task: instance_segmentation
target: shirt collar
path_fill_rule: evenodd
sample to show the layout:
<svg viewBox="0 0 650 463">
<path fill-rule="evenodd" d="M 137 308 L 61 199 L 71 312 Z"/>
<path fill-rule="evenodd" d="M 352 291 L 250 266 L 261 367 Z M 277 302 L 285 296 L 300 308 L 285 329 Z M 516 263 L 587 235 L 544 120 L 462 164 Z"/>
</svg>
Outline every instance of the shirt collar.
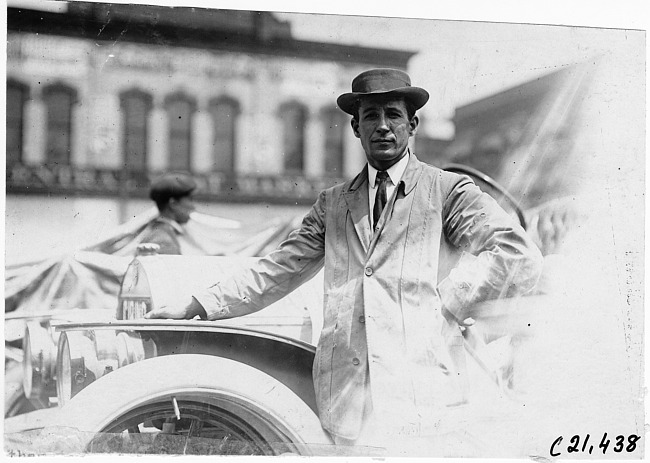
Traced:
<svg viewBox="0 0 650 463">
<path fill-rule="evenodd" d="M 177 234 L 184 234 L 184 230 L 180 224 L 176 221 L 167 217 L 165 217 L 161 215 L 162 216 L 159 216 L 158 220 L 166 223 L 170 225 L 174 230 Z"/>
<path fill-rule="evenodd" d="M 401 179 L 405 171 L 409 161 L 410 151 L 407 147 L 407 154 L 401 158 L 398 162 L 393 165 L 386 171 L 390 178 L 393 185 L 397 185 Z M 372 189 L 376 187 L 376 176 L 379 171 L 368 163 L 368 173 L 369 185 Z"/>
</svg>

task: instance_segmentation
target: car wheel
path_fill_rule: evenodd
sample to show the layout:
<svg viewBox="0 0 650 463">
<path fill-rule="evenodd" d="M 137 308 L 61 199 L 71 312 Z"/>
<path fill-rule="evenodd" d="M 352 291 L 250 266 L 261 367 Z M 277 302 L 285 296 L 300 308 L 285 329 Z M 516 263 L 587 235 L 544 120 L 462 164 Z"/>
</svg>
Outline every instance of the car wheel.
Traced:
<svg viewBox="0 0 650 463">
<path fill-rule="evenodd" d="M 285 454 L 312 455 L 315 448 L 333 445 L 330 437 L 322 428 L 317 416 L 294 392 L 272 377 L 245 364 L 223 358 L 205 355 L 169 355 L 150 359 L 121 368 L 96 381 L 83 390 L 61 409 L 60 425 L 78 430 L 85 452 L 196 454 L 272 455 Z"/>
<path fill-rule="evenodd" d="M 5 418 L 15 417 L 16 416 L 34 411 L 36 408 L 25 396 L 22 390 L 5 391 Z"/>
<path fill-rule="evenodd" d="M 5 390 L 4 413 L 4 417 L 7 418 L 30 412 L 37 409 L 26 397 L 23 388 L 23 368 L 22 363 L 16 363 L 5 368 Z"/>
</svg>

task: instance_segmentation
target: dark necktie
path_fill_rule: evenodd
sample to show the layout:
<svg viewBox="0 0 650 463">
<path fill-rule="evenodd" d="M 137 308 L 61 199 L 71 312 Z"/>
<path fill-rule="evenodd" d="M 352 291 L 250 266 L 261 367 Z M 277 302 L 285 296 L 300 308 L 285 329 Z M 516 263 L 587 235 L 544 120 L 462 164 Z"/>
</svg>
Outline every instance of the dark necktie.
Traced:
<svg viewBox="0 0 650 463">
<path fill-rule="evenodd" d="M 377 172 L 376 180 L 377 190 L 373 210 L 373 228 L 374 230 L 377 226 L 378 221 L 387 202 L 387 184 L 389 177 L 386 171 Z"/>
</svg>

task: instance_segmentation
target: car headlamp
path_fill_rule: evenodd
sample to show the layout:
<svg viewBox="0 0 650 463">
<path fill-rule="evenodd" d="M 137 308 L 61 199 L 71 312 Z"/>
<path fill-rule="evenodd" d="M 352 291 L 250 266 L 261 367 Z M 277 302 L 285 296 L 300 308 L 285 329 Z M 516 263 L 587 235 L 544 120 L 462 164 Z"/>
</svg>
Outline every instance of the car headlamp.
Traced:
<svg viewBox="0 0 650 463">
<path fill-rule="evenodd" d="M 52 330 L 49 330 L 36 321 L 26 323 L 25 334 L 23 340 L 23 350 L 24 354 L 23 367 L 23 387 L 26 398 L 33 400 L 44 400 L 55 393 L 56 334 Z"/>
<path fill-rule="evenodd" d="M 145 344 L 138 333 L 126 332 L 117 333 L 113 330 L 70 330 L 62 333 L 58 344 L 58 357 L 56 369 L 57 375 L 57 393 L 60 405 L 64 404 L 92 382 L 118 368 L 144 359 L 148 356 L 155 356 L 155 346 L 150 342 L 145 350 Z"/>
<path fill-rule="evenodd" d="M 147 357 L 145 350 L 145 344 L 139 334 L 130 332 L 121 332 L 116 335 L 115 345 L 118 362 L 118 367 L 120 367 L 143 360 Z M 148 347 L 153 348 L 154 353 L 150 356 L 155 356 L 155 345 L 152 343 L 148 343 Z"/>
<path fill-rule="evenodd" d="M 81 390 L 96 379 L 95 373 L 97 369 L 97 357 L 92 340 L 86 336 L 84 332 L 76 331 L 62 332 L 59 343 L 57 367 L 57 393 L 59 400 L 59 405 L 63 405 Z"/>
</svg>

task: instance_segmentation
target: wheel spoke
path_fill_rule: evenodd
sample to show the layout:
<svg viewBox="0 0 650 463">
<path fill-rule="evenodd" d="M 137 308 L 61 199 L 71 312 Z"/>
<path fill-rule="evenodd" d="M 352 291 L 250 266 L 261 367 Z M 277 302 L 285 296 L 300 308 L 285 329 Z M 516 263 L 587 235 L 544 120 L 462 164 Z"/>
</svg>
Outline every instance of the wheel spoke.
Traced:
<svg viewBox="0 0 650 463">
<path fill-rule="evenodd" d="M 111 445 L 104 444 L 101 451 L 132 453 L 218 454 L 223 455 L 274 455 L 276 444 L 284 439 L 281 434 L 274 431 L 271 424 L 262 419 L 258 419 L 248 422 L 234 412 L 209 404 L 197 402 L 185 402 L 180 399 L 177 403 L 177 410 L 172 410 L 170 415 L 170 401 L 165 401 L 144 405 L 137 409 L 132 410 L 116 420 L 95 438 L 99 441 L 105 440 L 101 434 L 106 433 L 122 433 L 127 432 L 136 440 L 113 440 Z M 169 434 L 150 432 L 146 429 L 140 430 L 141 426 L 148 423 L 162 432 L 164 421 L 172 421 L 176 424 L 174 433 Z M 136 439 L 135 434 L 141 434 Z"/>
<path fill-rule="evenodd" d="M 190 424 L 190 425 L 187 436 L 190 437 L 197 437 L 201 435 L 201 432 L 203 428 L 204 422 L 200 420 L 197 419 L 193 419 Z"/>
</svg>

